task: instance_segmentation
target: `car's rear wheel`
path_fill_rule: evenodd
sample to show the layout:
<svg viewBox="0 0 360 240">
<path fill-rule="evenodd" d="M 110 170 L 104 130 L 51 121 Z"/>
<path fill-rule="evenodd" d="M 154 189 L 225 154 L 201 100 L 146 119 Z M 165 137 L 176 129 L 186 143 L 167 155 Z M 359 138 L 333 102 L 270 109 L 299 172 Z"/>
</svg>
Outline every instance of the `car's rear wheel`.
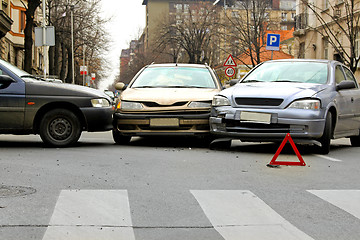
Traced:
<svg viewBox="0 0 360 240">
<path fill-rule="evenodd" d="M 321 154 L 328 154 L 330 151 L 330 146 L 332 135 L 333 128 L 332 119 L 332 113 L 330 112 L 328 112 L 326 118 L 324 131 L 322 136 L 319 141 L 320 141 L 321 144 L 320 151 Z"/>
<path fill-rule="evenodd" d="M 79 118 L 72 112 L 66 109 L 55 109 L 46 113 L 43 117 L 40 123 L 40 127 L 39 132 L 41 138 L 46 145 L 56 147 L 63 147 L 71 145 L 77 142 L 80 137 L 82 129 L 81 128 L 81 124 Z"/>
<path fill-rule="evenodd" d="M 117 129 L 113 129 L 112 131 L 113 139 L 114 140 L 116 144 L 122 144 L 120 145 L 128 144 L 130 142 L 131 138 L 131 136 L 125 136 L 120 133 Z"/>
</svg>

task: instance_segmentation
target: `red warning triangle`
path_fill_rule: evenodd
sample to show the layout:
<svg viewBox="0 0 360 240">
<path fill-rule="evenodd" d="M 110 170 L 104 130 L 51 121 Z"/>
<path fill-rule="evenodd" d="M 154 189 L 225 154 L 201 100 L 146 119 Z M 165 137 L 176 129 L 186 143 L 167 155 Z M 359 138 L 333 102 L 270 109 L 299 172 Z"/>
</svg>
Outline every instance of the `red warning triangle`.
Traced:
<svg viewBox="0 0 360 240">
<path fill-rule="evenodd" d="M 306 165 L 295 144 L 289 133 L 288 133 L 281 144 L 277 151 L 268 165 L 284 165 L 301 166 L 306 166 Z M 288 141 L 289 141 L 291 145 L 299 160 L 299 162 L 280 161 L 276 161 L 283 148 L 287 142 Z"/>
<path fill-rule="evenodd" d="M 232 67 L 236 67 L 237 65 L 234 59 L 231 54 L 230 54 L 225 62 L 223 66 Z"/>
</svg>

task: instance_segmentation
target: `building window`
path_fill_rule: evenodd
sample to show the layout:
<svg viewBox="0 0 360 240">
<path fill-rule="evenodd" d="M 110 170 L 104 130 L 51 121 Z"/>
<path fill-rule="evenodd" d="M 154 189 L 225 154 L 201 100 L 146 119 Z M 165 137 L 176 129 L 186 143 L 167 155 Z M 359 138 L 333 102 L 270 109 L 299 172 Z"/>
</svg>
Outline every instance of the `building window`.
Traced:
<svg viewBox="0 0 360 240">
<path fill-rule="evenodd" d="M 189 6 L 189 4 L 184 4 L 184 13 L 189 13 L 190 4 Z"/>
<path fill-rule="evenodd" d="M 286 21 L 287 19 L 287 14 L 288 13 L 285 12 L 281 13 L 281 17 L 283 21 Z"/>
<path fill-rule="evenodd" d="M 329 55 L 329 43 L 328 39 L 324 39 L 323 42 L 324 55 L 324 59 L 328 59 Z"/>
<path fill-rule="evenodd" d="M 360 32 L 357 32 L 355 42 L 355 57 L 359 57 L 360 51 Z"/>
<path fill-rule="evenodd" d="M 328 9 L 329 7 L 329 0 L 324 0 L 324 9 Z"/>
<path fill-rule="evenodd" d="M 184 5 L 180 4 L 175 4 L 175 8 L 177 13 L 182 13 L 183 12 L 183 8 L 181 7 Z"/>
<path fill-rule="evenodd" d="M 300 43 L 299 48 L 299 54 L 298 55 L 300 59 L 306 58 L 305 57 L 305 43 L 303 42 L 304 43 Z"/>
<path fill-rule="evenodd" d="M 26 18 L 25 11 L 20 11 L 20 32 L 23 33 L 25 28 Z"/>
</svg>

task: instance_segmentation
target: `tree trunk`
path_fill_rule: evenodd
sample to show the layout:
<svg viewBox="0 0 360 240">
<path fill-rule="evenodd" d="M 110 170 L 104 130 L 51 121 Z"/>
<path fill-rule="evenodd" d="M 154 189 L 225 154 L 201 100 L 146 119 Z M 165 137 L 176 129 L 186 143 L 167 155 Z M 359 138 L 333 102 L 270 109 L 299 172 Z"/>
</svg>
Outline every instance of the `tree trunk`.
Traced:
<svg viewBox="0 0 360 240">
<path fill-rule="evenodd" d="M 26 25 L 24 31 L 25 38 L 24 43 L 25 54 L 24 59 L 24 70 L 29 73 L 31 74 L 32 72 L 32 61 L 33 57 L 32 55 L 33 37 L 34 17 L 34 13 L 37 7 L 40 5 L 41 1 L 39 0 L 28 0 L 28 7 L 25 13 L 26 17 Z"/>
<path fill-rule="evenodd" d="M 66 52 L 67 50 L 64 43 L 62 43 L 61 46 L 62 60 L 61 64 L 60 77 L 61 80 L 65 80 L 66 70 L 66 65 L 67 67 L 66 60 L 67 60 L 66 56 Z"/>
</svg>

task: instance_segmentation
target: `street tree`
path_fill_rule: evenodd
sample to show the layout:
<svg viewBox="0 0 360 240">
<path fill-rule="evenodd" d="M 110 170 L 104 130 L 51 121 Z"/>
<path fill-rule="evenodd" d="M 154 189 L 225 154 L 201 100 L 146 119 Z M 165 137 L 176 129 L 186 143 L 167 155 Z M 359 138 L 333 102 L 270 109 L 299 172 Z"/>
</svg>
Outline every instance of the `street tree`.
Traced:
<svg viewBox="0 0 360 240">
<path fill-rule="evenodd" d="M 249 57 L 253 65 L 248 68 L 252 68 L 261 62 L 261 55 L 264 50 L 265 52 L 266 36 L 267 30 L 272 28 L 279 19 L 269 19 L 269 9 L 271 9 L 271 1 L 257 0 L 244 0 L 240 1 L 234 1 L 237 10 L 235 10 L 230 14 L 226 14 L 226 37 L 225 35 L 227 45 L 225 50 L 230 49 L 236 52 L 235 56 L 239 54 L 243 54 Z M 242 62 L 242 59 L 237 59 L 241 62 Z"/>
<path fill-rule="evenodd" d="M 174 62 L 183 61 L 180 58 L 182 53 L 186 54 L 189 63 L 203 63 L 211 61 L 215 49 L 214 46 L 214 42 L 218 36 L 219 22 L 219 15 L 211 3 L 205 2 L 199 2 L 190 5 L 186 13 L 183 14 L 181 19 L 174 15 L 171 15 L 167 21 L 163 21 L 159 26 L 159 37 L 156 43 L 156 51 L 171 55 Z"/>
<path fill-rule="evenodd" d="M 100 17 L 101 4 L 101 0 L 82 0 L 72 1 L 72 5 L 69 5 L 67 0 L 48 0 L 49 10 L 49 21 L 51 25 L 55 26 L 56 34 L 56 39 L 55 46 L 50 48 L 49 58 L 50 68 L 50 74 L 56 75 L 67 82 L 72 82 L 72 71 L 75 71 L 75 83 L 82 83 L 81 77 L 78 73 L 81 65 L 85 65 L 83 61 L 84 50 L 88 67 L 88 71 L 95 72 L 98 80 L 102 75 L 100 69 L 106 64 L 104 52 L 108 52 L 109 40 L 103 26 L 110 20 Z M 72 69 L 71 29 L 71 14 L 73 14 L 74 53 L 75 70 Z"/>
<path fill-rule="evenodd" d="M 313 25 L 308 23 L 308 28 L 316 32 L 331 45 L 339 61 L 341 61 L 346 65 L 354 72 L 356 71 L 360 60 L 359 47 L 360 15 L 359 10 L 360 6 L 360 2 L 356 0 L 342 0 L 339 4 L 339 1 L 326 1 L 326 5 L 321 4 L 321 6 L 315 2 L 307 0 L 300 0 L 304 7 L 309 10 L 308 12 L 313 14 L 316 18 L 317 24 Z"/>
<path fill-rule="evenodd" d="M 24 5 L 26 8 L 25 14 L 26 16 L 26 25 L 24 31 L 25 38 L 24 41 L 24 48 L 25 52 L 24 57 L 24 70 L 30 73 L 32 72 L 32 60 L 33 58 L 32 53 L 33 39 L 34 19 L 34 15 L 36 10 L 39 6 L 41 2 L 41 0 L 28 0 L 27 3 L 28 1 L 27 7 Z"/>
</svg>

